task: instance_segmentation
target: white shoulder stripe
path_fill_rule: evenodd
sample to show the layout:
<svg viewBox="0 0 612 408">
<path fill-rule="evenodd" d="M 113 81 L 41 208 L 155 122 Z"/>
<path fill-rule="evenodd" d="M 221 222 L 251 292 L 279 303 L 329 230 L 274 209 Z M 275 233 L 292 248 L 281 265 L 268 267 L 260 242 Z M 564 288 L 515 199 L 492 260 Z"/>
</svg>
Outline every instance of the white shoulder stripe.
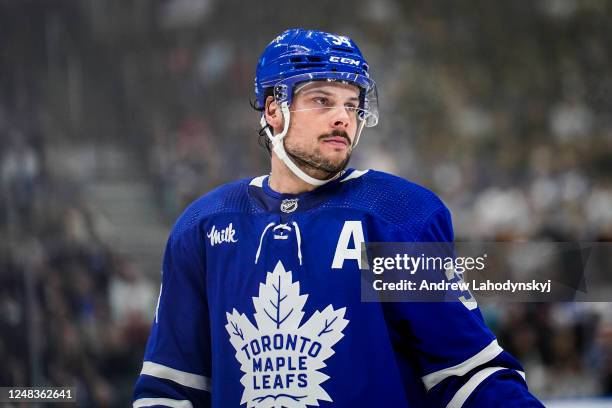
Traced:
<svg viewBox="0 0 612 408">
<path fill-rule="evenodd" d="M 252 181 L 248 184 L 258 187 L 263 187 L 263 182 L 268 175 L 262 175 L 251 180 Z"/>
<path fill-rule="evenodd" d="M 501 353 L 503 350 L 499 345 L 495 338 L 491 343 L 474 356 L 457 365 L 431 373 L 421 378 L 427 390 L 428 391 L 442 381 L 451 376 L 460 376 L 464 375 L 473 369 L 491 360 Z"/>
<path fill-rule="evenodd" d="M 144 361 L 142 370 L 140 374 L 148 375 L 159 378 L 170 380 L 184 386 L 210 392 L 211 390 L 211 382 L 210 378 L 174 369 L 163 365 L 148 361 Z"/>
<path fill-rule="evenodd" d="M 193 406 L 191 402 L 187 400 L 177 400 L 165 398 L 143 398 L 136 400 L 133 404 L 133 408 L 149 407 L 154 406 L 163 406 L 173 408 L 192 408 Z"/>
<path fill-rule="evenodd" d="M 352 179 L 355 179 L 362 176 L 368 172 L 370 170 L 368 169 L 360 171 L 361 170 L 355 170 L 349 175 L 345 178 L 340 181 L 341 182 L 345 182 Z"/>
<path fill-rule="evenodd" d="M 474 374 L 457 392 L 447 406 L 447 408 L 461 408 L 465 402 L 476 388 L 487 378 L 496 372 L 507 368 L 502 367 L 488 367 Z M 525 374 L 521 371 L 515 370 L 524 380 Z"/>
</svg>

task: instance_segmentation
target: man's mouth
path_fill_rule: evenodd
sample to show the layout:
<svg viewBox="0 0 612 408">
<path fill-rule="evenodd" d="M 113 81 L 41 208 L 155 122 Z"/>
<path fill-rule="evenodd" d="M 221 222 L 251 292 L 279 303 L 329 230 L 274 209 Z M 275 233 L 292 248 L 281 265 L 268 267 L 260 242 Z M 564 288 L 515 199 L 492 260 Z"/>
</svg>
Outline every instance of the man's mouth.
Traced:
<svg viewBox="0 0 612 408">
<path fill-rule="evenodd" d="M 330 137 L 326 137 L 322 139 L 323 142 L 330 145 L 330 146 L 337 147 L 346 147 L 349 145 L 349 141 L 343 136 L 332 136 Z"/>
</svg>

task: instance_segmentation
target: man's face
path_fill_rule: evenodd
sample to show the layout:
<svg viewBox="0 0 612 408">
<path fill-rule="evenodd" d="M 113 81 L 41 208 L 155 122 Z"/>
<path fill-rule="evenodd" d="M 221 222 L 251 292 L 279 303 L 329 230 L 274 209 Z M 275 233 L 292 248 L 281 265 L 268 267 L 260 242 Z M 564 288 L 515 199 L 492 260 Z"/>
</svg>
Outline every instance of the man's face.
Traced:
<svg viewBox="0 0 612 408">
<path fill-rule="evenodd" d="M 298 165 L 313 177 L 322 178 L 327 178 L 344 169 L 350 158 L 352 151 L 352 144 L 355 137 L 358 125 L 357 109 L 359 105 L 359 89 L 354 85 L 330 82 L 312 82 L 297 86 L 290 108 L 291 113 L 289 130 L 285 138 L 285 149 Z"/>
</svg>

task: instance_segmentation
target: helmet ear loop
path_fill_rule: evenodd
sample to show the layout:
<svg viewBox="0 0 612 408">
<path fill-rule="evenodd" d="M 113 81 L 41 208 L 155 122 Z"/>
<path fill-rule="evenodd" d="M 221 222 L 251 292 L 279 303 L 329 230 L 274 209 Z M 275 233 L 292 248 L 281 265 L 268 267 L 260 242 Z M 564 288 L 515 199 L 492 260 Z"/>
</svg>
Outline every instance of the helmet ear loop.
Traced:
<svg viewBox="0 0 612 408">
<path fill-rule="evenodd" d="M 276 153 L 279 158 L 284 162 L 289 159 L 286 152 L 284 148 L 284 144 L 283 140 L 286 135 L 288 131 L 290 119 L 290 112 L 288 106 L 288 101 L 281 102 L 281 110 L 283 117 L 283 123 L 284 121 L 283 129 L 280 134 L 274 135 L 272 133 L 271 128 L 267 123 L 263 114 L 260 122 L 263 130 L 266 134 L 272 145 L 272 151 Z"/>
<path fill-rule="evenodd" d="M 356 147 L 360 139 L 360 137 L 367 120 L 368 119 L 364 117 L 361 121 L 357 130 L 353 144 L 352 143 L 352 148 Z M 362 88 L 360 88 L 359 99 L 360 108 L 365 108 L 366 90 Z"/>
<path fill-rule="evenodd" d="M 352 148 L 355 148 L 357 145 L 360 139 L 360 136 L 364 127 L 365 127 L 366 120 L 364 119 L 360 123 L 356 133 L 355 139 L 352 145 Z"/>
<path fill-rule="evenodd" d="M 260 121 L 261 129 L 265 133 L 272 144 L 274 148 L 274 146 L 283 140 L 288 131 L 290 118 L 290 114 L 287 101 L 281 103 L 281 111 L 283 115 L 283 119 L 284 125 L 282 132 L 276 135 L 272 134 L 271 128 L 268 124 L 265 118 L 265 114 L 262 114 Z"/>
<path fill-rule="evenodd" d="M 283 140 L 286 135 L 288 131 L 290 119 L 290 114 L 287 101 L 281 103 L 281 110 L 283 117 L 283 123 L 284 121 L 283 130 L 274 137 L 268 128 L 268 136 L 272 144 L 272 150 L 284 161 L 288 157 L 284 148 L 284 142 Z"/>
</svg>

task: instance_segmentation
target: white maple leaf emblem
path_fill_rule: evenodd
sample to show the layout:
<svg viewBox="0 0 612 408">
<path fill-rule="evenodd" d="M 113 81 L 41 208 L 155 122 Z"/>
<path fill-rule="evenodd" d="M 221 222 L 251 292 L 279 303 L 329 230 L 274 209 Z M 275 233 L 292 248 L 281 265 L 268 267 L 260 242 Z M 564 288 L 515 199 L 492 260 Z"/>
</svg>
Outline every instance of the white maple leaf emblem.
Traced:
<svg viewBox="0 0 612 408">
<path fill-rule="evenodd" d="M 317 311 L 302 325 L 303 311 L 308 295 L 300 295 L 300 281 L 292 282 L 292 271 L 286 271 L 279 260 L 273 272 L 267 272 L 265 284 L 261 283 L 259 289 L 259 296 L 253 298 L 256 326 L 243 314 L 234 309 L 231 314 L 226 313 L 228 323 L 225 327 L 229 334 L 231 343 L 236 351 L 235 355 L 244 373 L 240 381 L 244 387 L 241 403 L 250 407 L 282 407 L 295 408 L 310 405 L 319 406 L 318 400 L 333 401 L 327 392 L 320 385 L 330 377 L 318 371 L 326 366 L 325 360 L 334 354 L 333 346 L 344 336 L 342 332 L 349 322 L 344 317 L 346 308 L 334 309 L 330 304 L 322 311 Z"/>
</svg>

